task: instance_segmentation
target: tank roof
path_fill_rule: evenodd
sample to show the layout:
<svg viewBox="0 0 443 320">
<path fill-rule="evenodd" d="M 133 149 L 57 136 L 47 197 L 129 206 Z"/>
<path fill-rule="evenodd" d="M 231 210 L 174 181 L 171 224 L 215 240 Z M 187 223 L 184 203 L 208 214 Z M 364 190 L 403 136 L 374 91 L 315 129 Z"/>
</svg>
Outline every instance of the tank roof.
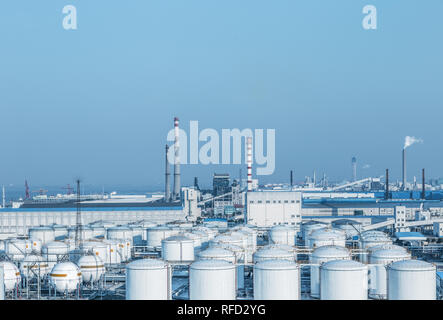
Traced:
<svg viewBox="0 0 443 320">
<path fill-rule="evenodd" d="M 172 236 L 162 240 L 162 242 L 193 242 L 193 240 L 186 236 L 182 235 L 176 235 Z"/>
<path fill-rule="evenodd" d="M 167 267 L 168 265 L 165 261 L 158 259 L 140 259 L 132 262 L 126 265 L 127 270 L 128 269 L 136 270 L 157 269 L 163 269 Z"/>
<path fill-rule="evenodd" d="M 350 256 L 350 253 L 348 249 L 344 247 L 338 246 L 329 245 L 327 246 L 323 246 L 319 247 L 313 251 L 312 256 L 319 257 L 345 257 Z"/>
<path fill-rule="evenodd" d="M 334 260 L 323 263 L 320 268 L 323 269 L 327 270 L 344 271 L 354 271 L 363 270 L 368 268 L 367 266 L 361 263 L 354 260 Z"/>
<path fill-rule="evenodd" d="M 389 268 L 394 270 L 403 271 L 435 271 L 436 269 L 435 265 L 432 264 L 424 261 L 418 260 L 403 260 L 401 261 L 393 262 L 393 263 L 389 265 Z"/>
<path fill-rule="evenodd" d="M 190 265 L 190 269 L 205 270 L 211 270 L 230 269 L 235 268 L 235 265 L 231 263 L 224 260 L 199 260 L 197 261 L 196 261 Z"/>
<path fill-rule="evenodd" d="M 198 253 L 198 256 L 201 257 L 230 257 L 234 256 L 234 253 L 231 251 L 230 250 L 219 247 L 211 247 Z"/>
<path fill-rule="evenodd" d="M 286 260 L 264 260 L 266 261 L 257 262 L 254 266 L 254 268 L 258 269 L 267 270 L 286 270 L 297 269 L 299 268 L 298 264 L 292 261 Z"/>
<path fill-rule="evenodd" d="M 372 252 L 372 257 L 381 258 L 387 258 L 385 259 L 394 258 L 410 258 L 411 256 L 407 251 L 399 249 L 391 248 L 393 249 L 382 249 Z"/>
</svg>

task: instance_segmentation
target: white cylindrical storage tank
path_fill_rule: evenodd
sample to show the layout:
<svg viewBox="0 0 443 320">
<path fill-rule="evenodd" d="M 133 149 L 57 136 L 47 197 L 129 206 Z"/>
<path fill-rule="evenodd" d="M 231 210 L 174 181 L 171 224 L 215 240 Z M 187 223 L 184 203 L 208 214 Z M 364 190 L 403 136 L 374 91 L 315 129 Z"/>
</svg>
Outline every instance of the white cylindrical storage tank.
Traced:
<svg viewBox="0 0 443 320">
<path fill-rule="evenodd" d="M 5 300 L 5 290 L 4 279 L 4 267 L 2 266 L 0 266 L 0 300 Z"/>
<path fill-rule="evenodd" d="M 244 242 L 243 238 L 237 235 L 236 237 L 234 234 L 234 236 L 227 234 L 220 234 L 210 241 L 210 246 L 212 246 L 218 243 L 222 243 L 232 245 L 238 246 L 244 249 Z"/>
<path fill-rule="evenodd" d="M 245 251 L 242 247 L 225 243 L 221 242 L 223 243 L 214 243 L 208 248 L 220 248 L 228 250 L 234 253 L 236 260 L 237 266 L 236 264 L 237 274 L 237 288 L 239 289 L 243 289 L 244 287 L 244 279 L 245 271 L 244 273 L 245 265 L 244 267 L 245 257 Z"/>
<path fill-rule="evenodd" d="M 138 246 L 139 246 L 143 245 L 144 235 L 144 229 L 142 226 L 136 225 L 130 225 L 129 227 L 132 231 L 132 241 L 133 245 Z"/>
<path fill-rule="evenodd" d="M 31 240 L 39 240 L 44 244 L 55 240 L 55 230 L 51 227 L 31 227 L 28 232 L 30 241 Z"/>
<path fill-rule="evenodd" d="M 41 257 L 43 256 L 35 255 L 31 254 L 31 255 L 26 256 L 24 260 L 20 263 L 20 271 L 22 276 L 26 278 L 31 279 L 35 278 L 39 276 L 41 278 L 43 277 L 50 271 L 48 263 Z"/>
<path fill-rule="evenodd" d="M 376 230 L 368 230 L 370 231 L 365 231 L 361 233 L 360 237 L 361 239 L 371 237 L 377 236 L 378 237 L 382 237 L 389 238 L 388 234 L 382 231 Z"/>
<path fill-rule="evenodd" d="M 171 273 L 169 265 L 165 261 L 154 259 L 139 259 L 141 260 L 136 260 L 130 263 L 126 266 L 126 300 L 171 300 Z"/>
<path fill-rule="evenodd" d="M 314 249 L 323 246 L 330 245 L 346 247 L 346 236 L 344 231 L 336 229 L 326 228 L 324 229 L 320 229 L 315 231 L 310 234 L 309 239 L 309 247 Z"/>
<path fill-rule="evenodd" d="M 95 255 L 86 255 L 81 257 L 77 262 L 78 267 L 79 267 L 82 274 L 82 278 L 83 282 L 88 283 L 94 283 L 98 281 L 105 272 L 104 262 L 99 256 Z"/>
<path fill-rule="evenodd" d="M 416 260 L 404 260 L 400 261 L 394 262 L 387 266 L 387 280 L 388 300 L 436 300 L 436 269 L 435 265 L 424 261 Z"/>
<path fill-rule="evenodd" d="M 191 234 L 195 234 L 199 236 L 200 238 L 201 245 L 200 246 L 200 250 L 204 250 L 204 249 L 208 248 L 209 244 L 209 236 L 206 232 L 199 230 L 192 230 Z"/>
<path fill-rule="evenodd" d="M 11 262 L 7 261 L 1 261 L 0 263 L 0 267 L 3 267 L 4 277 L 4 285 L 5 291 L 11 291 L 17 289 L 17 287 L 21 280 L 21 276 L 19 270 L 15 264 Z"/>
<path fill-rule="evenodd" d="M 362 263 L 352 260 L 334 260 L 323 263 L 320 267 L 320 300 L 367 300 L 368 296 L 368 267 Z"/>
<path fill-rule="evenodd" d="M 165 226 L 157 226 L 159 227 L 148 228 L 146 232 L 147 232 L 147 246 L 150 247 L 157 248 L 161 248 L 161 242 L 162 240 L 174 235 L 177 234 L 177 231 Z"/>
<path fill-rule="evenodd" d="M 52 269 L 57 263 L 61 258 L 69 253 L 70 250 L 68 244 L 65 243 L 60 241 L 54 241 L 46 244 L 42 246 L 42 254 L 43 260 L 47 262 L 48 264 L 48 268 Z"/>
<path fill-rule="evenodd" d="M 55 241 L 56 240 L 63 240 L 66 236 L 67 238 L 68 232 L 68 227 L 63 225 L 52 225 L 52 227 L 54 230 Z"/>
<path fill-rule="evenodd" d="M 145 243 L 146 243 L 147 239 L 147 229 L 152 228 L 157 226 L 157 223 L 150 221 L 145 220 L 140 223 L 140 224 L 143 228 L 143 236 L 142 238 Z"/>
<path fill-rule="evenodd" d="M 94 234 L 93 229 L 89 226 L 81 226 L 80 235 L 82 241 L 88 240 L 94 238 Z M 76 229 L 76 227 L 70 227 L 68 230 L 68 238 L 73 239 L 75 239 Z"/>
<path fill-rule="evenodd" d="M 277 249 L 284 250 L 290 252 L 294 255 L 294 259 L 296 260 L 297 254 L 297 248 L 293 246 L 282 244 L 269 244 L 264 246 L 260 249 Z"/>
<path fill-rule="evenodd" d="M 189 262 L 194 261 L 194 242 L 193 240 L 181 235 L 176 235 L 162 240 L 162 259 L 169 262 Z"/>
<path fill-rule="evenodd" d="M 50 284 L 60 293 L 69 293 L 74 291 L 79 288 L 79 286 L 82 280 L 82 275 L 80 270 L 77 265 L 71 262 L 63 262 L 55 265 L 52 269 L 49 276 Z"/>
<path fill-rule="evenodd" d="M 100 258 L 103 262 L 103 263 L 107 261 L 108 259 L 108 250 L 109 252 L 108 246 L 106 243 L 99 241 L 86 241 L 81 244 L 81 248 L 84 253 L 90 253 Z"/>
<path fill-rule="evenodd" d="M 208 241 L 209 241 L 215 238 L 215 237 L 218 233 L 217 229 L 205 227 L 203 226 L 197 226 L 199 227 L 194 227 L 193 230 L 198 231 L 202 231 L 208 234 Z"/>
<path fill-rule="evenodd" d="M 120 242 L 117 240 L 106 240 L 102 242 L 105 243 L 108 247 L 107 255 L 107 259 L 104 264 L 118 264 L 122 262 L 122 257 L 120 252 L 119 247 Z"/>
<path fill-rule="evenodd" d="M 403 249 L 384 249 L 374 250 L 369 256 L 369 263 L 371 264 L 369 267 L 369 296 L 373 298 L 380 299 L 387 299 L 387 283 L 386 266 L 392 262 L 404 260 L 411 259 L 411 255 L 407 251 Z"/>
<path fill-rule="evenodd" d="M 227 261 L 233 264 L 237 263 L 236 262 L 236 258 L 235 253 L 227 249 L 222 248 L 218 247 L 211 247 L 207 249 L 198 253 L 197 254 L 197 259 L 200 260 L 205 260 L 203 259 L 212 260 L 210 259 L 218 260 L 222 260 Z"/>
<path fill-rule="evenodd" d="M 91 225 L 92 233 L 93 238 L 104 238 L 106 234 L 106 230 L 105 227 L 96 225 Z"/>
<path fill-rule="evenodd" d="M 295 245 L 296 231 L 295 229 L 284 225 L 277 225 L 272 227 L 269 231 L 269 243 L 272 244 L 284 244 L 288 245 L 293 246 Z"/>
<path fill-rule="evenodd" d="M 255 264 L 253 268 L 253 284 L 254 300 L 300 300 L 300 271 L 299 267 L 295 262 L 284 260 L 265 260 Z"/>
<path fill-rule="evenodd" d="M 375 246 L 384 245 L 391 245 L 393 241 L 385 236 L 376 235 L 372 235 L 374 236 L 367 236 L 363 238 L 360 239 L 360 249 L 368 251 L 368 249 Z M 368 252 L 365 254 L 360 254 L 360 261 L 364 263 L 368 263 Z"/>
<path fill-rule="evenodd" d="M 358 236 L 360 232 L 362 227 L 361 223 L 353 220 L 345 219 L 340 219 L 332 222 L 331 225 L 334 228 L 336 228 L 344 231 L 347 239 L 351 239 L 355 236 Z"/>
<path fill-rule="evenodd" d="M 126 226 L 118 226 L 116 227 L 112 227 L 107 229 L 106 234 L 106 239 L 112 240 L 133 239 L 133 231 L 130 227 Z"/>
<path fill-rule="evenodd" d="M 178 234 L 192 240 L 193 242 L 194 247 L 194 251 L 197 252 L 201 250 L 202 248 L 202 235 L 200 235 L 196 233 L 186 232 L 182 232 L 184 233 Z"/>
<path fill-rule="evenodd" d="M 351 253 L 347 248 L 339 246 L 323 246 L 314 250 L 310 257 L 310 264 L 316 264 L 310 267 L 310 285 L 311 291 L 310 295 L 315 298 L 320 298 L 320 265 L 328 261 L 337 260 L 351 260 Z"/>
<path fill-rule="evenodd" d="M 5 245 L 5 252 L 9 257 L 15 261 L 20 261 L 24 259 L 26 255 L 30 254 L 32 251 L 32 244 L 30 240 L 20 239 L 7 239 Z"/>
<path fill-rule="evenodd" d="M 294 254 L 286 250 L 281 249 L 277 248 L 263 248 L 254 253 L 253 258 L 254 263 L 256 263 L 267 260 L 282 260 L 295 261 L 295 259 Z"/>
<path fill-rule="evenodd" d="M 189 280 L 190 284 L 189 289 L 189 294 L 190 300 L 236 300 L 236 276 L 235 265 L 226 261 L 218 260 L 200 260 L 190 264 L 190 271 Z"/>
<path fill-rule="evenodd" d="M 327 224 L 319 222 L 313 221 L 309 221 L 307 222 L 302 224 L 301 229 L 302 237 L 304 244 L 304 246 L 308 247 L 309 245 L 309 237 L 312 232 L 317 230 L 322 229 L 327 227 Z"/>
</svg>

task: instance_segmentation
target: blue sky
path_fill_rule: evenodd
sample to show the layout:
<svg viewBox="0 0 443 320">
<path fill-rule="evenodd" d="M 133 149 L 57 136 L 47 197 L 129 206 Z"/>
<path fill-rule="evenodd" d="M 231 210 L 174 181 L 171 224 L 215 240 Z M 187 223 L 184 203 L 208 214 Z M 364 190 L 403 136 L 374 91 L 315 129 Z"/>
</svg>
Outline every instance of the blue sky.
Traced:
<svg viewBox="0 0 443 320">
<path fill-rule="evenodd" d="M 201 128 L 274 128 L 276 132 L 276 170 L 273 176 L 261 177 L 263 182 L 288 180 L 288 171 L 293 168 L 297 182 L 316 169 L 319 176 L 324 172 L 334 180 L 348 179 L 351 174 L 351 156 L 357 156 L 360 176 L 384 174 L 384 168 L 390 168 L 393 179 L 400 178 L 401 151 L 405 135 L 420 137 L 425 141 L 408 149 L 408 178 L 419 174 L 424 166 L 430 176 L 442 176 L 443 63 L 442 20 L 443 1 L 434 1 L 285 0 L 268 1 L 260 0 L 161 0 L 106 1 L 67 0 L 23 1 L 17 0 L 0 3 L 0 183 L 21 184 L 26 177 L 33 185 L 66 184 L 79 177 L 89 184 L 161 186 L 163 182 L 164 144 L 174 116 L 178 116 L 185 130 L 191 120 L 199 120 Z M 183 184 L 191 184 L 195 175 L 203 184 L 209 184 L 213 171 L 238 174 L 239 166 L 191 166 L 182 167 Z M 69 31 L 62 29 L 62 7 L 69 4 L 77 6 L 78 29 Z M 376 5 L 378 15 L 378 30 L 362 29 L 362 8 L 368 4 Z"/>
</svg>

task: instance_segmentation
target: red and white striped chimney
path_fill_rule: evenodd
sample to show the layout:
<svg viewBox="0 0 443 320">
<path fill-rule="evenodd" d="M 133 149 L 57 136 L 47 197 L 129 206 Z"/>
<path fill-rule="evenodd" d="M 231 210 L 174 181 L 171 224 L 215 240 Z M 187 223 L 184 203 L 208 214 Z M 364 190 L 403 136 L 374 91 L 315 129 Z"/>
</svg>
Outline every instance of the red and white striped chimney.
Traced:
<svg viewBox="0 0 443 320">
<path fill-rule="evenodd" d="M 252 191 L 252 137 L 247 137 L 247 192 Z"/>
</svg>

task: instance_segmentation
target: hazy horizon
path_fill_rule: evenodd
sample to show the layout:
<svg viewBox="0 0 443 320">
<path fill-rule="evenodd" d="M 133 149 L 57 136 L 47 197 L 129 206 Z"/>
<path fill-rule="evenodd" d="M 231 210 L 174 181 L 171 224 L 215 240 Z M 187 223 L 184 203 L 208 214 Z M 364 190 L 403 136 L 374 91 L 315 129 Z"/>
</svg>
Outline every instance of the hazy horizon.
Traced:
<svg viewBox="0 0 443 320">
<path fill-rule="evenodd" d="M 324 173 L 334 181 L 349 180 L 351 176 L 351 157 L 357 157 L 358 178 L 382 176 L 389 167 L 392 182 L 401 178 L 401 153 L 406 136 L 414 136 L 424 141 L 407 148 L 407 171 L 408 181 L 421 174 L 421 168 L 426 168 L 427 177 L 443 177 L 442 146 L 443 93 L 441 76 L 443 72 L 443 43 L 439 41 L 443 23 L 440 14 L 443 2 L 408 0 L 399 3 L 374 0 L 378 15 L 378 30 L 364 30 L 361 25 L 363 8 L 368 2 L 357 0 L 332 1 L 252 0 L 237 1 L 171 0 L 158 2 L 136 0 L 126 3 L 77 0 L 78 30 L 62 29 L 63 4 L 55 0 L 41 2 L 13 1 L 0 4 L 0 35 L 2 42 L 0 65 L 0 184 L 22 186 L 26 178 L 33 191 L 41 186 L 63 186 L 80 178 L 87 184 L 97 186 L 143 186 L 162 189 L 164 181 L 164 147 L 175 116 L 179 116 L 181 128 L 188 130 L 190 120 L 198 120 L 201 128 L 228 129 L 259 128 L 276 130 L 276 167 L 273 175 L 257 177 L 261 183 L 288 182 L 290 170 L 294 170 L 295 180 L 301 181 L 315 170 L 319 179 Z M 182 185 L 192 185 L 195 175 L 202 186 L 211 186 L 213 172 L 229 172 L 234 179 L 238 177 L 240 168 L 246 177 L 246 165 L 181 165 Z"/>
</svg>

